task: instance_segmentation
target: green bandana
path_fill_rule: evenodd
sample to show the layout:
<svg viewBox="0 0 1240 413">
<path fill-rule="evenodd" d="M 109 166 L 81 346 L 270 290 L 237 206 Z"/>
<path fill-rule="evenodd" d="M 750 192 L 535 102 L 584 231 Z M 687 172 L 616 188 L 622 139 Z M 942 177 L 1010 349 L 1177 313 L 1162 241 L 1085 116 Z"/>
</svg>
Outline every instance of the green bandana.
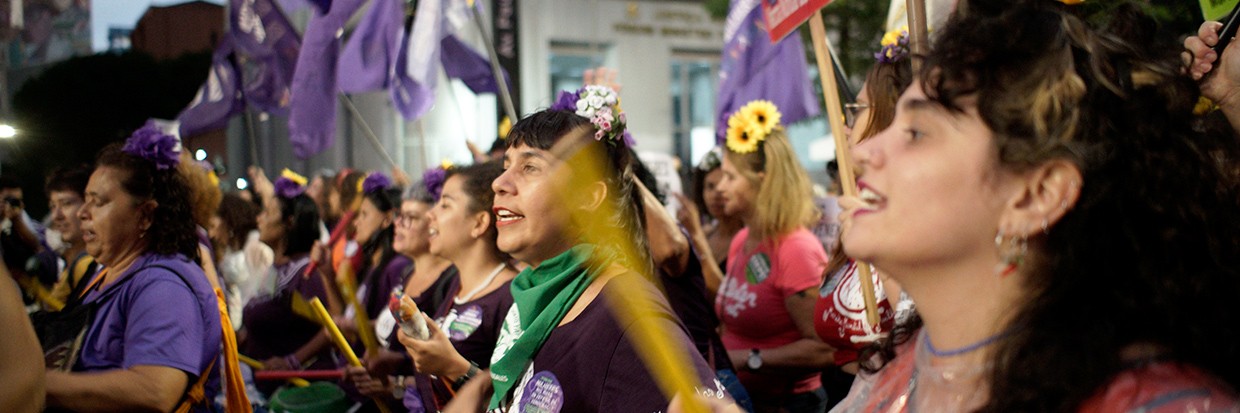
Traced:
<svg viewBox="0 0 1240 413">
<path fill-rule="evenodd" d="M 494 391 L 488 410 L 498 408 L 521 378 L 532 359 L 549 335 L 595 278 L 604 271 L 605 265 L 585 265 L 597 249 L 593 244 L 580 244 L 559 255 L 543 262 L 536 268 L 526 268 L 510 282 L 514 302 L 505 319 L 493 354 L 490 368 Z"/>
</svg>

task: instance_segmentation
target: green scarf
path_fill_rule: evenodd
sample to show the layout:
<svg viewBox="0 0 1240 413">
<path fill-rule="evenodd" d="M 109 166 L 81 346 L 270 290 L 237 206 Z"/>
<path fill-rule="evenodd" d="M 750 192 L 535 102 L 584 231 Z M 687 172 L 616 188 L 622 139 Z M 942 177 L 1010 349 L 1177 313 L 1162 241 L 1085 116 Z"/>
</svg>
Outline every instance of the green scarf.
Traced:
<svg viewBox="0 0 1240 413">
<path fill-rule="evenodd" d="M 488 410 L 497 408 L 520 381 L 527 367 L 552 331 L 563 319 L 569 310 L 597 276 L 602 273 L 606 265 L 587 265 L 587 261 L 600 249 L 591 244 L 580 244 L 559 255 L 543 262 L 536 268 L 526 268 L 510 282 L 514 303 L 506 317 L 492 357 L 491 372 L 494 390 Z M 594 262 L 607 263 L 606 258 Z"/>
</svg>

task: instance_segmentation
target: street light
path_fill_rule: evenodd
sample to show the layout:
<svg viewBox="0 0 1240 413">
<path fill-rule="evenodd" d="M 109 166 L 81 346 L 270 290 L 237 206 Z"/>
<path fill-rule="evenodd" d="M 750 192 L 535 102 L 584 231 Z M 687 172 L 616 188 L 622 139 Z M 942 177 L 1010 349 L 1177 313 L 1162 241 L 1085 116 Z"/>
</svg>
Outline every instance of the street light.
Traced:
<svg viewBox="0 0 1240 413">
<path fill-rule="evenodd" d="M 6 124 L 0 124 L 0 139 L 10 139 L 14 138 L 17 134 L 17 130 L 13 126 Z"/>
</svg>

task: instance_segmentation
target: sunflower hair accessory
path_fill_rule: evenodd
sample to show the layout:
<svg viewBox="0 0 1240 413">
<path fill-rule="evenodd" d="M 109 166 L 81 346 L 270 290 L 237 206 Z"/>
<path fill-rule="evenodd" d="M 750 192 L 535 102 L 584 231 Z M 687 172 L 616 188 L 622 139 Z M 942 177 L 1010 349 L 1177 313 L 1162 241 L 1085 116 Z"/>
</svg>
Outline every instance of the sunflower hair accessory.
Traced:
<svg viewBox="0 0 1240 413">
<path fill-rule="evenodd" d="M 276 194 L 286 199 L 290 199 L 295 198 L 305 192 L 308 180 L 303 176 L 296 173 L 287 168 L 282 171 L 280 176 L 273 184 Z"/>
<path fill-rule="evenodd" d="M 881 47 L 874 55 L 878 62 L 888 64 L 898 62 L 908 57 L 909 51 L 909 41 L 908 26 L 903 27 L 887 32 L 883 37 L 880 43 Z"/>
<path fill-rule="evenodd" d="M 570 111 L 589 120 L 596 130 L 594 138 L 599 141 L 605 140 L 612 145 L 619 143 L 627 147 L 633 147 L 636 143 L 627 129 L 627 117 L 620 108 L 620 101 L 616 92 L 609 87 L 597 85 L 588 85 L 574 92 L 561 91 L 555 104 L 551 106 L 550 110 L 563 111 Z"/>
<path fill-rule="evenodd" d="M 179 163 L 182 146 L 178 131 L 180 125 L 175 122 L 159 121 L 152 119 L 135 131 L 126 141 L 122 149 L 124 153 L 144 159 L 153 163 L 157 170 L 165 170 L 176 167 Z"/>
<path fill-rule="evenodd" d="M 726 144 L 729 150 L 742 154 L 750 153 L 756 151 L 760 143 L 766 139 L 780 124 L 781 114 L 773 103 L 765 100 L 756 100 L 750 102 L 735 112 L 728 120 L 728 127 L 726 137 Z"/>
</svg>

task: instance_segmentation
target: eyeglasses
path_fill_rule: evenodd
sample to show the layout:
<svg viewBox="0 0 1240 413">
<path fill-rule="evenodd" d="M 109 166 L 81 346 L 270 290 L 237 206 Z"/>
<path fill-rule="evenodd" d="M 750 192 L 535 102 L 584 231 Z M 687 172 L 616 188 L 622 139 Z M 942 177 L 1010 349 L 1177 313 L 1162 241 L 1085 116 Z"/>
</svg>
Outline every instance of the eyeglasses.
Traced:
<svg viewBox="0 0 1240 413">
<path fill-rule="evenodd" d="M 845 123 L 849 128 L 853 128 L 855 126 L 856 122 L 863 113 L 870 108 L 870 105 L 866 103 L 848 103 L 844 105 Z"/>
<path fill-rule="evenodd" d="M 405 228 L 411 227 L 414 221 L 418 220 L 420 216 L 416 214 L 406 214 L 402 213 L 397 215 L 395 219 L 395 224 L 400 227 Z"/>
</svg>

